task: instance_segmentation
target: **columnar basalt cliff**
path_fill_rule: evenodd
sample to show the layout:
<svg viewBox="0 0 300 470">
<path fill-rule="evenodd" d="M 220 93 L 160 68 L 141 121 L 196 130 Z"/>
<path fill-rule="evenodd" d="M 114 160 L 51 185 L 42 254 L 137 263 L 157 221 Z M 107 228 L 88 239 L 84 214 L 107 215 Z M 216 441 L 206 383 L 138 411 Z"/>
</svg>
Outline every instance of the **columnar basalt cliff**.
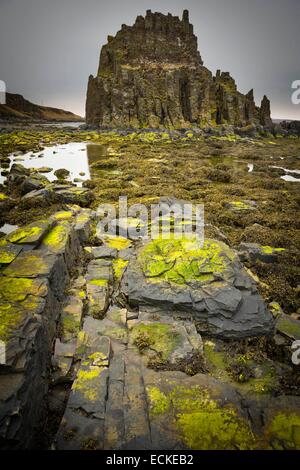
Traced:
<svg viewBox="0 0 300 470">
<path fill-rule="evenodd" d="M 231 124 L 237 126 L 252 124 L 271 125 L 269 101 L 264 97 L 261 108 L 256 107 L 252 89 L 245 96 L 238 91 L 234 80 L 228 72 L 217 71 L 215 78 L 203 64 L 197 45 L 197 39 L 193 32 L 193 27 L 189 21 L 189 12 L 184 10 L 182 20 L 170 14 L 153 13 L 148 9 L 145 18 L 139 15 L 132 27 L 124 25 L 115 37 L 108 36 L 108 43 L 102 47 L 97 77 L 89 76 L 86 106 L 86 119 L 88 124 L 104 127 L 127 127 L 176 128 L 222 124 Z"/>
</svg>

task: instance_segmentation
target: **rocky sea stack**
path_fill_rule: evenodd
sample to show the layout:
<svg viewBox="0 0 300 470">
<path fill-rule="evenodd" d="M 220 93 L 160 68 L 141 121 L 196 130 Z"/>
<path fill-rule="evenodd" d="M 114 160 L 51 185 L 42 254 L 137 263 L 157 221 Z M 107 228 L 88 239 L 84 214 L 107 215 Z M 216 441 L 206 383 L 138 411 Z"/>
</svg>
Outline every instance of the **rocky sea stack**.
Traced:
<svg viewBox="0 0 300 470">
<path fill-rule="evenodd" d="M 182 18 L 169 14 L 153 13 L 149 9 L 144 17 L 138 16 L 133 26 L 123 25 L 115 37 L 109 35 L 107 44 L 102 47 L 97 75 L 89 77 L 86 106 L 86 120 L 89 125 L 104 127 L 163 128 L 182 128 L 194 126 L 202 127 L 209 125 L 227 124 L 241 127 L 253 124 L 268 126 L 272 124 L 270 113 L 270 102 L 265 95 L 260 107 L 256 107 L 252 89 L 245 95 L 239 92 L 235 82 L 228 72 L 217 71 L 216 77 L 204 66 L 197 45 L 197 38 L 193 32 L 193 26 L 189 21 L 189 11 L 184 10 Z"/>
</svg>

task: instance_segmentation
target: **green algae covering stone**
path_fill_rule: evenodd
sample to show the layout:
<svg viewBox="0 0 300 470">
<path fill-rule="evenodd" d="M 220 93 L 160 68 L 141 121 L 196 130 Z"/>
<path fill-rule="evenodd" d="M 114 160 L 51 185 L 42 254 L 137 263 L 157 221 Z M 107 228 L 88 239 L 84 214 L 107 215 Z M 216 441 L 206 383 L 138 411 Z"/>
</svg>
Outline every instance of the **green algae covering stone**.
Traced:
<svg viewBox="0 0 300 470">
<path fill-rule="evenodd" d="M 25 321 L 33 317 L 34 314 L 41 313 L 44 306 L 44 298 L 46 297 L 48 290 L 46 281 L 38 279 L 0 277 L 0 339 L 3 341 L 7 341 L 12 335 L 16 335 L 20 325 Z"/>
<path fill-rule="evenodd" d="M 6 245 L 0 246 L 0 264 L 7 265 L 5 264 L 10 264 L 18 255 L 22 249 L 22 247 L 13 244 L 7 243 Z"/>
<path fill-rule="evenodd" d="M 56 256 L 51 254 L 46 255 L 38 250 L 30 251 L 23 252 L 7 267 L 3 271 L 3 275 L 11 277 L 25 277 L 34 278 L 42 276 L 49 276 L 55 264 L 56 260 Z"/>
<path fill-rule="evenodd" d="M 138 250 L 136 255 L 131 257 L 127 267 L 125 279 L 122 280 L 122 290 L 128 297 L 131 305 L 157 305 L 163 309 L 172 308 L 192 314 L 197 321 L 201 322 L 205 331 L 222 337 L 235 338 L 265 334 L 270 333 L 274 329 L 273 319 L 257 290 L 255 283 L 249 276 L 239 261 L 235 252 L 222 242 L 206 238 L 202 246 L 199 239 L 195 237 L 184 237 L 177 239 L 173 238 L 161 238 L 148 241 Z"/>
<path fill-rule="evenodd" d="M 6 240 L 12 243 L 21 244 L 30 244 L 37 245 L 48 231 L 52 227 L 53 223 L 52 221 L 41 220 L 37 222 L 18 229 L 7 236 L 6 235 Z"/>
<path fill-rule="evenodd" d="M 54 253 L 58 253 L 65 250 L 67 243 L 70 231 L 70 226 L 66 223 L 61 223 L 57 225 L 48 232 L 42 241 L 41 248 L 45 248 Z"/>
</svg>

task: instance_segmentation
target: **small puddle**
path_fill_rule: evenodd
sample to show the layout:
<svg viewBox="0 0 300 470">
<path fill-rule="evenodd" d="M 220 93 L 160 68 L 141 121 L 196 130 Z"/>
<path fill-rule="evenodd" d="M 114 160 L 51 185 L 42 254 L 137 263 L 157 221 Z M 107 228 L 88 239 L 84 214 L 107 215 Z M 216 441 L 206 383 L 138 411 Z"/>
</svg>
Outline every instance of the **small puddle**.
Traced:
<svg viewBox="0 0 300 470">
<path fill-rule="evenodd" d="M 280 178 L 286 181 L 291 182 L 300 182 L 300 178 L 293 177 L 292 175 L 283 175 L 285 176 L 281 176 Z"/>
<path fill-rule="evenodd" d="M 67 144 L 45 147 L 42 151 L 36 152 L 29 152 L 18 155 L 10 154 L 10 161 L 9 170 L 14 163 L 18 163 L 22 165 L 26 168 L 33 168 L 37 170 L 42 169 L 41 173 L 51 182 L 57 179 L 54 173 L 56 170 L 64 168 L 70 172 L 68 180 L 73 182 L 78 186 L 82 186 L 82 181 L 92 178 L 92 172 L 96 177 L 96 171 L 90 171 L 90 166 L 101 159 L 110 157 L 107 153 L 108 146 L 101 144 L 94 144 L 83 142 L 72 142 Z M 0 174 L 0 183 L 4 182 L 7 177 Z M 51 171 L 45 171 L 47 166 Z M 80 181 L 73 181 L 79 179 Z"/>
<path fill-rule="evenodd" d="M 300 176 L 298 177 L 291 176 L 293 175 L 291 174 L 300 175 L 300 170 L 292 170 L 279 166 L 273 165 L 269 167 L 271 168 L 280 169 L 284 171 L 286 174 L 279 177 L 285 181 L 292 182 L 300 182 Z"/>
<path fill-rule="evenodd" d="M 280 169 L 286 172 L 286 173 L 299 174 L 300 176 L 300 170 L 290 170 L 283 167 L 279 166 L 272 165 L 271 168 L 275 168 Z"/>
</svg>

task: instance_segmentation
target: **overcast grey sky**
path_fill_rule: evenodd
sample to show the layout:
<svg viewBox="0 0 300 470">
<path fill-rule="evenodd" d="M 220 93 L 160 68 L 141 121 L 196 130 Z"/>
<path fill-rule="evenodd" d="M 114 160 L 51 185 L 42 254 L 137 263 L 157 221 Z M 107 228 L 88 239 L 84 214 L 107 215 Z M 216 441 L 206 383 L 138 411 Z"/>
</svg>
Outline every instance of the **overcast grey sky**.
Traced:
<svg viewBox="0 0 300 470">
<path fill-rule="evenodd" d="M 28 99 L 40 104 L 66 108 L 83 116 L 88 75 L 96 73 L 101 45 L 105 44 L 108 33 L 114 35 L 120 28 L 122 23 L 133 24 L 137 15 L 145 13 L 146 9 L 181 15 L 184 8 L 189 9 L 191 22 L 198 37 L 198 46 L 205 64 L 214 74 L 217 68 L 231 72 L 241 92 L 246 92 L 253 87 L 257 104 L 265 93 L 270 97 L 273 118 L 300 119 L 300 105 L 293 105 L 291 101 L 291 82 L 300 79 L 300 47 L 299 36 L 300 0 L 108 0 L 0 0 L 0 78 L 6 82 L 8 91 L 21 93 Z"/>
</svg>

